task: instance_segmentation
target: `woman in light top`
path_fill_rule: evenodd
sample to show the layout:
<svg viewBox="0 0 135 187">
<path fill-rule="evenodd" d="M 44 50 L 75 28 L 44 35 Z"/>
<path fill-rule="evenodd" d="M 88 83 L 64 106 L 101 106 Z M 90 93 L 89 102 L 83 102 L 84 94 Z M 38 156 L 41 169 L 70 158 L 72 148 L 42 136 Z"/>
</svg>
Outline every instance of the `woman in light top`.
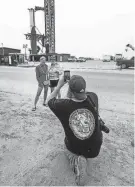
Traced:
<svg viewBox="0 0 135 187">
<path fill-rule="evenodd" d="M 49 76 L 50 84 L 51 92 L 53 92 L 55 87 L 57 86 L 59 79 L 60 75 L 62 74 L 62 70 L 60 66 L 57 62 L 52 62 L 51 65 L 51 67 L 49 71 Z M 61 96 L 60 92 L 59 91 L 58 97 L 60 100 Z"/>
</svg>

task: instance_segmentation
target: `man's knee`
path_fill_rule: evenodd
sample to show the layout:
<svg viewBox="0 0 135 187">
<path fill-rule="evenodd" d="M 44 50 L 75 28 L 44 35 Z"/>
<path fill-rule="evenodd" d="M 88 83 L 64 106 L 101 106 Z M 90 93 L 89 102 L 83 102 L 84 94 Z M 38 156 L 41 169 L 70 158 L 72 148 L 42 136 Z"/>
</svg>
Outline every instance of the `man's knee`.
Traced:
<svg viewBox="0 0 135 187">
<path fill-rule="evenodd" d="M 37 96 L 38 98 L 41 94 L 43 88 L 39 87 L 37 93 L 36 97 Z"/>
<path fill-rule="evenodd" d="M 39 98 L 41 94 L 42 93 L 37 93 L 36 97 Z"/>
<path fill-rule="evenodd" d="M 41 94 L 42 93 L 37 93 L 36 97 L 39 98 Z"/>
<path fill-rule="evenodd" d="M 44 86 L 44 91 L 46 94 L 48 90 L 48 86 Z"/>
</svg>

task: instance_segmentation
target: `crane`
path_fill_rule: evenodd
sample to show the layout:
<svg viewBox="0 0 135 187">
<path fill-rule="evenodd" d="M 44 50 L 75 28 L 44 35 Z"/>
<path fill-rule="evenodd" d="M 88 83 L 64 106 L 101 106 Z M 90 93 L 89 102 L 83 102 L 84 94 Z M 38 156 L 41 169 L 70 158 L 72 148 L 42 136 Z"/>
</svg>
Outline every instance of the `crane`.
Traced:
<svg viewBox="0 0 135 187">
<path fill-rule="evenodd" d="M 119 68 L 121 69 L 125 69 L 130 67 L 134 67 L 134 57 L 133 55 L 131 59 L 131 56 L 130 59 L 126 58 L 119 60 L 115 61 L 117 62 L 116 65 L 121 67 Z M 127 44 L 126 47 L 125 51 L 127 52 L 128 50 L 129 47 L 132 51 L 135 51 L 135 49 L 131 44 Z"/>
<path fill-rule="evenodd" d="M 135 48 L 130 44 L 127 44 L 126 47 L 128 47 L 132 49 L 134 52 Z"/>
<path fill-rule="evenodd" d="M 128 50 L 129 47 L 132 51 L 135 51 L 134 45 L 133 47 L 131 44 L 127 44 L 126 47 L 125 51 L 127 52 Z M 134 59 L 134 57 L 133 55 L 131 59 L 135 60 Z"/>
</svg>

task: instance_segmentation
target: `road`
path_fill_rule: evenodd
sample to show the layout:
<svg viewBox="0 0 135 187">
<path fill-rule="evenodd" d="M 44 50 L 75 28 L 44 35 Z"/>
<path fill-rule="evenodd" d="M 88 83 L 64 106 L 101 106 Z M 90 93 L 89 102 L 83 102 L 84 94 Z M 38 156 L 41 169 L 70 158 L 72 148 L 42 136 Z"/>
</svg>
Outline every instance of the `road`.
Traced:
<svg viewBox="0 0 135 187">
<path fill-rule="evenodd" d="M 115 73 L 97 72 L 82 72 L 81 70 L 79 71 L 73 71 L 72 74 L 78 74 L 82 76 L 86 79 L 87 85 L 87 89 L 90 90 L 95 90 L 99 92 L 121 93 L 128 94 L 133 94 L 134 87 L 133 86 L 134 77 L 133 74 L 123 74 Z M 37 84 L 36 82 L 34 68 L 10 68 L 0 67 L 0 80 L 3 80 L 8 82 L 12 81 L 16 81 L 21 84 L 32 84 L 33 86 Z"/>
<path fill-rule="evenodd" d="M 114 71 L 107 73 L 109 72 L 104 71 L 100 72 L 84 72 L 80 70 L 81 71 L 73 71 L 72 70 L 71 75 L 76 74 L 82 75 L 86 80 L 87 84 L 87 90 L 94 92 L 95 92 L 99 95 L 101 108 L 105 108 L 111 110 L 116 109 L 115 105 L 117 105 L 118 112 L 119 111 L 125 112 L 129 112 L 133 113 L 133 105 L 130 105 L 131 104 L 133 104 L 134 84 L 133 85 L 134 79 L 134 78 L 133 74 L 119 73 L 119 71 L 114 73 L 112 72 Z M 28 68 L 6 67 L 0 67 L 0 88 L 4 91 L 13 92 L 17 93 L 33 95 L 33 98 L 36 93 L 37 85 L 37 83 L 35 75 L 35 68 Z M 125 108 L 125 107 L 124 103 L 129 104 L 129 105 L 129 106 Z M 128 71 L 132 71 L 134 70 L 130 70 Z"/>
</svg>

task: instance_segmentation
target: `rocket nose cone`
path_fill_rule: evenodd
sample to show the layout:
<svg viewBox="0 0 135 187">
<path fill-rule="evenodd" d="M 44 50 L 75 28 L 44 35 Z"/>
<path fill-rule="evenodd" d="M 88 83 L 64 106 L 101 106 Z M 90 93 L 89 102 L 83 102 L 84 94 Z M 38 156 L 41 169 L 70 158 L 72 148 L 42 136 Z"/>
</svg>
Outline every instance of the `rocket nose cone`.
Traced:
<svg viewBox="0 0 135 187">
<path fill-rule="evenodd" d="M 31 34 L 36 34 L 35 26 L 33 26 L 31 30 Z"/>
</svg>

